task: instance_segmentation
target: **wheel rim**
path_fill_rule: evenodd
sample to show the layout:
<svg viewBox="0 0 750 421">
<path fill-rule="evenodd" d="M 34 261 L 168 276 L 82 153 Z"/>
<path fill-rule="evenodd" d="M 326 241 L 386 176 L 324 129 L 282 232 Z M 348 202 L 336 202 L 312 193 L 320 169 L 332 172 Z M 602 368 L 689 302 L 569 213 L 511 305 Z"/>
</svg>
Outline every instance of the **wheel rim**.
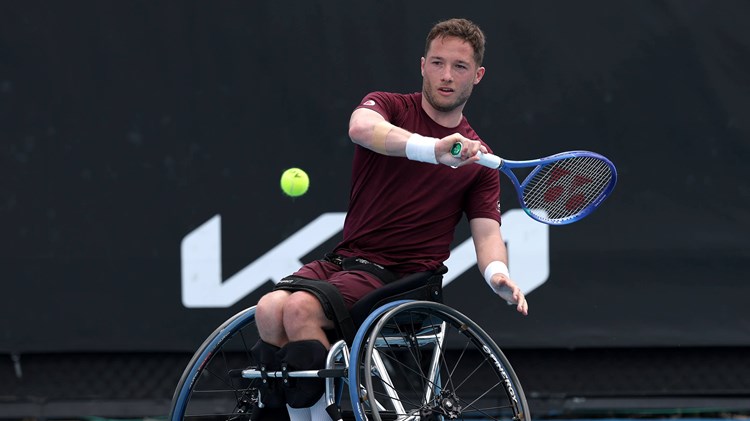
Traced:
<svg viewBox="0 0 750 421">
<path fill-rule="evenodd" d="M 432 416 L 436 419 L 459 419 L 475 417 L 490 419 L 528 419 L 527 406 L 516 377 L 505 358 L 489 336 L 474 323 L 456 310 L 438 303 L 413 302 L 401 305 L 385 313 L 371 330 L 359 364 L 366 391 L 366 401 L 373 419 L 423 419 Z M 446 335 L 435 362 L 428 354 L 436 349 L 441 334 Z M 420 343 L 418 352 L 408 346 Z M 380 373 L 385 368 L 389 378 Z M 390 345 L 386 350 L 380 347 L 386 344 Z"/>
<path fill-rule="evenodd" d="M 241 313 L 226 322 L 210 336 L 196 353 L 183 375 L 175 395 L 171 419 L 195 420 L 208 417 L 220 417 L 232 420 L 248 420 L 252 409 L 258 398 L 258 381 L 241 378 L 241 371 L 246 368 L 256 366 L 250 350 L 259 338 L 254 320 L 254 311 Z"/>
</svg>

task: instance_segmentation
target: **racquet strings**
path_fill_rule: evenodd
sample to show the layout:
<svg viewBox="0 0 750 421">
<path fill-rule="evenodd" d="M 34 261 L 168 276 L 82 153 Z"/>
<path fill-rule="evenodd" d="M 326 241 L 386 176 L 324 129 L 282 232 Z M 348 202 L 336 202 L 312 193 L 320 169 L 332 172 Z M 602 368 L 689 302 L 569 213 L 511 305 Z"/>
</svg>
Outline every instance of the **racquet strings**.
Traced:
<svg viewBox="0 0 750 421">
<path fill-rule="evenodd" d="M 591 205 L 597 203 L 612 179 L 612 171 L 609 165 L 603 160 L 588 156 L 580 156 L 566 158 L 543 165 L 537 167 L 524 182 L 523 191 L 523 199 L 529 211 L 546 220 L 557 221 L 572 218 L 583 212 Z M 536 210 L 543 210 L 546 214 Z"/>
</svg>

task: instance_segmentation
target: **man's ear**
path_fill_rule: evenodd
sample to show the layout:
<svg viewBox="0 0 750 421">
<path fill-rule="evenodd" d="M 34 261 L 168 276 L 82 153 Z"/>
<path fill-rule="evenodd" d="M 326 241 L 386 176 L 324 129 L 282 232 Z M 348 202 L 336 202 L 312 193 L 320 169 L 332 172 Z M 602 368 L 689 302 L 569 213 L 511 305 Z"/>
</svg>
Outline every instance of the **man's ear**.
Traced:
<svg viewBox="0 0 750 421">
<path fill-rule="evenodd" d="M 476 74 L 474 82 L 474 85 L 476 85 L 480 82 L 483 77 L 485 73 L 485 68 L 483 67 L 479 67 Z"/>
</svg>

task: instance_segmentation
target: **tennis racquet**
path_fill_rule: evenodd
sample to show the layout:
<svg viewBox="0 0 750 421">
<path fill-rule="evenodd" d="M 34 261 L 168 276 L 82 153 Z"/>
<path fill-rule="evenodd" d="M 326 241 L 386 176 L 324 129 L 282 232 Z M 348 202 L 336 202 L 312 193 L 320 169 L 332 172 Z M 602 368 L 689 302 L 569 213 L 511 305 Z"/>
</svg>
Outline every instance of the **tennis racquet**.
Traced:
<svg viewBox="0 0 750 421">
<path fill-rule="evenodd" d="M 521 207 L 530 217 L 540 222 L 552 225 L 560 225 L 572 223 L 585 217 L 595 210 L 611 193 L 616 183 L 617 175 L 615 165 L 602 155 L 587 151 L 570 151 L 535 160 L 517 161 L 506 160 L 495 155 L 478 152 L 480 158 L 477 163 L 503 172 L 510 180 L 516 190 Z M 513 171 L 513 169 L 534 167 L 521 184 Z M 456 143 L 450 152 L 455 156 L 460 156 L 461 143 Z"/>
</svg>

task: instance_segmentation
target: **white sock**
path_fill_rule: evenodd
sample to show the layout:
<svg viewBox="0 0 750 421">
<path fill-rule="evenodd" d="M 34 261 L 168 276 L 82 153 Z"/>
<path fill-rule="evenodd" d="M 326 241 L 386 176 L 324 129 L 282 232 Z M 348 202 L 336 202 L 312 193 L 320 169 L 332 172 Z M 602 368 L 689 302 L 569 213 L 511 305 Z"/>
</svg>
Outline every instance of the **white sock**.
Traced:
<svg viewBox="0 0 750 421">
<path fill-rule="evenodd" d="M 325 393 L 310 409 L 310 413 L 311 421 L 331 421 L 331 417 L 329 415 L 326 410 L 327 406 L 326 399 L 325 400 Z"/>
<path fill-rule="evenodd" d="M 290 417 L 290 421 L 312 421 L 310 413 L 310 408 L 293 408 L 288 405 L 286 405 Z"/>
</svg>

